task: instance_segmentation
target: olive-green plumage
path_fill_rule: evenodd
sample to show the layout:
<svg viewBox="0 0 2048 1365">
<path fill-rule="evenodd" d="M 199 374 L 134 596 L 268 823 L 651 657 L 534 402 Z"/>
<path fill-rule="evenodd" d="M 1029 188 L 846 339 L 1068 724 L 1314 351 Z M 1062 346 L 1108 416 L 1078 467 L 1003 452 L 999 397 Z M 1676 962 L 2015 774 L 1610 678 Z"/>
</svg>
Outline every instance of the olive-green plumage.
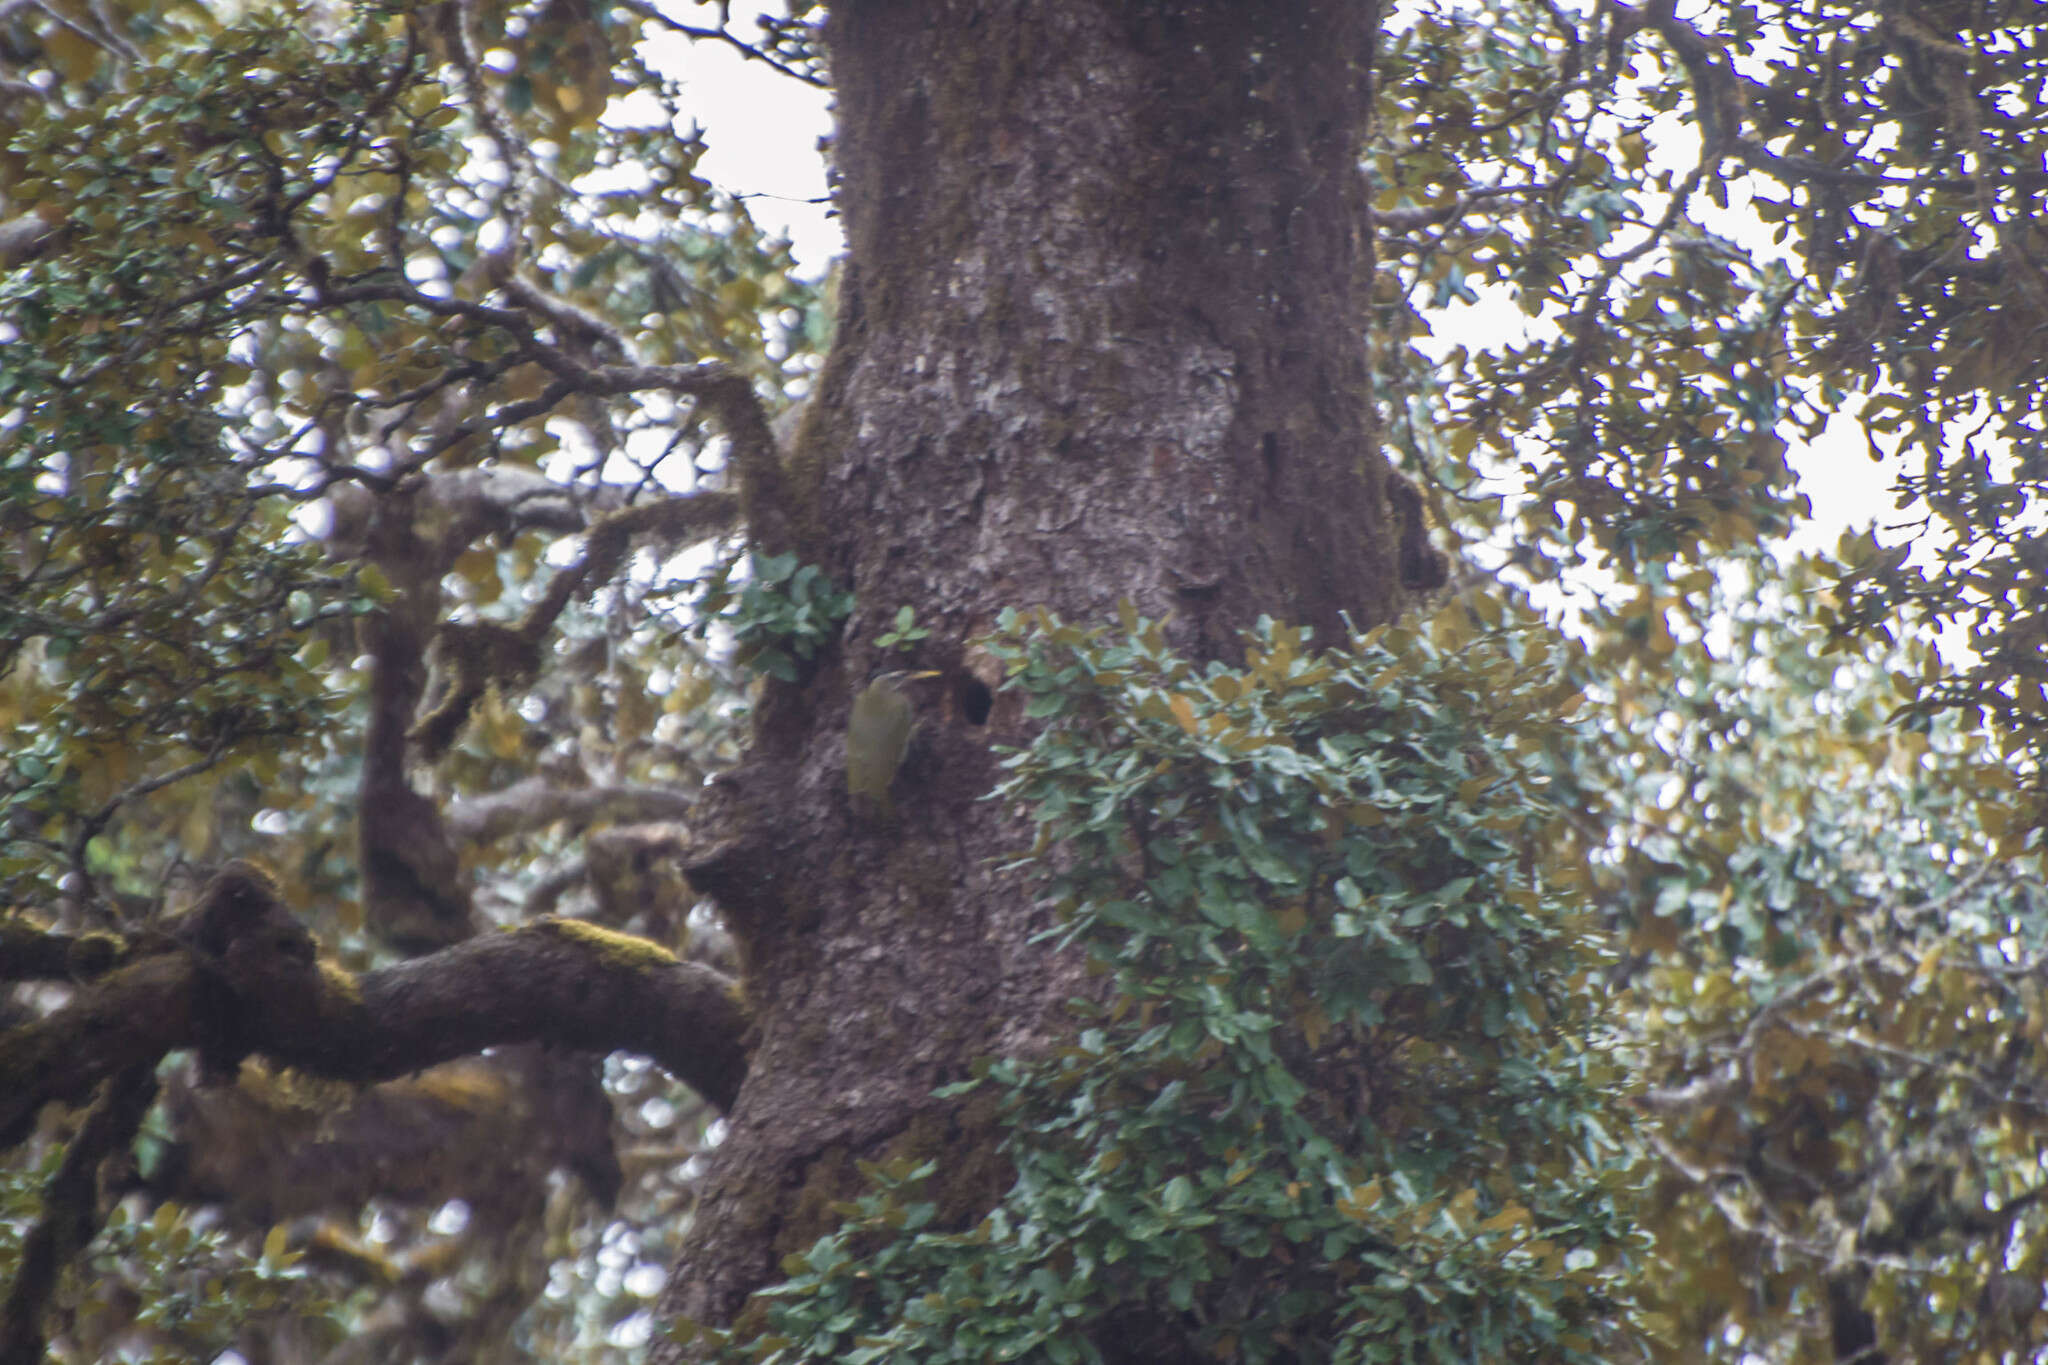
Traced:
<svg viewBox="0 0 2048 1365">
<path fill-rule="evenodd" d="M 855 698 L 848 721 L 846 767 L 848 793 L 857 812 L 867 813 L 885 823 L 893 821 L 894 811 L 890 788 L 907 753 L 916 724 L 916 709 L 903 684 L 938 675 L 932 672 L 891 671 L 877 676 Z"/>
</svg>

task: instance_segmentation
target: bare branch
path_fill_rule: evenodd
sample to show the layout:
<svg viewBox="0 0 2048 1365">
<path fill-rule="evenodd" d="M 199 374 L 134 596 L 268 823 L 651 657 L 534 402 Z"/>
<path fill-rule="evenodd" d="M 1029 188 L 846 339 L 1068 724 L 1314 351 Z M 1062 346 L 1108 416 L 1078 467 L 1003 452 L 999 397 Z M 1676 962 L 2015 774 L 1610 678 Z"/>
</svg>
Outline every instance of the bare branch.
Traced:
<svg viewBox="0 0 2048 1365">
<path fill-rule="evenodd" d="M 739 52 L 744 59 L 762 62 L 785 76 L 820 89 L 829 89 L 829 83 L 822 78 L 793 67 L 755 45 L 748 43 L 723 27 L 709 28 L 686 24 L 664 13 L 656 6 L 643 0 L 621 0 L 622 7 L 645 20 L 659 24 L 670 31 L 695 39 L 723 42 Z"/>
<path fill-rule="evenodd" d="M 739 500 L 724 492 L 706 492 L 640 504 L 611 513 L 591 528 L 582 557 L 550 581 L 548 589 L 523 618 L 519 631 L 534 640 L 551 627 L 569 601 L 588 596 L 612 578 L 635 540 L 648 536 L 669 545 L 679 545 L 730 532 L 736 527 L 740 511 Z"/>
<path fill-rule="evenodd" d="M 644 785 L 565 787 L 537 775 L 491 795 L 457 803 L 450 810 L 448 820 L 451 836 L 470 844 L 485 844 L 558 821 L 586 824 L 599 819 L 626 821 L 682 819 L 693 809 L 691 797 L 676 788 Z"/>
<path fill-rule="evenodd" d="M 1553 192 L 1557 186 L 1552 182 L 1535 182 L 1527 184 L 1478 187 L 1466 192 L 1451 203 L 1431 208 L 1396 209 L 1374 213 L 1374 222 L 1388 232 L 1406 232 L 1439 226 L 1461 219 L 1480 204 L 1497 198 L 1516 197 L 1536 198 Z"/>
<path fill-rule="evenodd" d="M 437 637 L 441 655 L 450 672 L 449 683 L 431 710 L 410 732 L 428 760 L 439 758 L 458 735 L 474 707 L 492 684 L 525 685 L 539 672 L 543 643 L 559 616 L 571 601 L 589 597 L 617 573 L 636 540 L 644 536 L 674 545 L 729 532 L 738 521 L 739 499 L 723 492 L 707 492 L 630 506 L 606 515 L 591 528 L 582 557 L 553 577 L 544 593 L 517 625 L 509 627 L 492 622 L 443 623 Z"/>
</svg>

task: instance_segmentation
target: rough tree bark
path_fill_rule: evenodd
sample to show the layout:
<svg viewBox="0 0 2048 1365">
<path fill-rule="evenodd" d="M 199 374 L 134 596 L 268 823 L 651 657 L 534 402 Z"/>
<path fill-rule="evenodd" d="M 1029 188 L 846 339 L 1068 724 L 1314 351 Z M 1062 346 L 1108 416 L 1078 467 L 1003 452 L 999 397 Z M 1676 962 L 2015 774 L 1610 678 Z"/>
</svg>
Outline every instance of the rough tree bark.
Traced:
<svg viewBox="0 0 2048 1365">
<path fill-rule="evenodd" d="M 971 645 L 1005 606 L 1046 605 L 1075 621 L 1104 622 L 1128 598 L 1196 656 L 1237 658 L 1237 633 L 1263 613 L 1315 626 L 1320 639 L 1390 619 L 1438 565 L 1423 544 L 1414 497 L 1380 457 L 1365 346 L 1371 261 L 1365 188 L 1355 160 L 1369 116 L 1378 6 L 1358 0 L 842 0 L 828 29 L 840 124 L 835 150 L 849 251 L 839 335 L 794 457 L 820 474 L 819 541 L 799 548 L 856 586 L 860 604 L 839 658 L 765 701 L 753 754 L 714 789 L 716 833 L 687 862 L 694 883 L 716 897 L 743 946 L 759 1041 L 663 1308 L 710 1324 L 730 1322 L 783 1256 L 831 1227 L 825 1204 L 858 1191 L 853 1159 L 944 1152 L 957 1173 L 990 1136 L 930 1095 L 982 1056 L 1033 1052 L 1063 1032 L 1060 1001 L 1084 989 L 1076 967 L 1030 942 L 1049 922 L 1025 878 L 993 870 L 1028 840 L 1014 814 L 977 799 L 997 774 L 992 746 L 1022 739 L 1022 717 L 983 689 L 999 680 Z M 839 763 L 850 697 L 884 660 L 871 642 L 902 603 L 934 630 L 912 662 L 947 674 L 899 793 L 900 827 L 875 831 L 847 818 Z"/>
</svg>

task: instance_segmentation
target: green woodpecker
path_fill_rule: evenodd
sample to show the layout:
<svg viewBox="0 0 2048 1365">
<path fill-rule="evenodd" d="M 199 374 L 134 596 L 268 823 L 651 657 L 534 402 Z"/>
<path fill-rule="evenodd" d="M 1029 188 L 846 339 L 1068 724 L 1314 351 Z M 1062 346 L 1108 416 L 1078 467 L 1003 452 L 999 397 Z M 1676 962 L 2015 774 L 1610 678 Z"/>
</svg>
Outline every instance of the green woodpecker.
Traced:
<svg viewBox="0 0 2048 1365">
<path fill-rule="evenodd" d="M 912 672 L 897 670 L 878 675 L 856 697 L 849 716 L 846 750 L 846 774 L 849 796 L 857 812 L 867 813 L 885 824 L 894 820 L 890 787 L 907 754 L 916 722 L 915 706 L 903 687 L 905 683 L 938 676 L 934 671 Z"/>
</svg>

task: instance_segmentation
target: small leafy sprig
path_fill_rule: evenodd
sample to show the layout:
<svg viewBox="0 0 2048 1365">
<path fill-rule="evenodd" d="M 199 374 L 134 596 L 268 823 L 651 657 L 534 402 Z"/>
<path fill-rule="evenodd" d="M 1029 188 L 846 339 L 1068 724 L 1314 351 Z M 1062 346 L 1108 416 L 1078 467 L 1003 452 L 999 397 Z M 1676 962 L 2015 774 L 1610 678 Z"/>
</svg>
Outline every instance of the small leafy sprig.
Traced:
<svg viewBox="0 0 2048 1365">
<path fill-rule="evenodd" d="M 802 563 L 794 553 L 746 556 L 747 573 L 736 589 L 732 584 L 738 560 L 714 573 L 703 601 L 697 632 L 706 632 L 715 621 L 733 633 L 736 661 L 748 669 L 786 681 L 797 681 L 802 666 L 815 659 L 853 610 L 855 595 L 834 583 L 818 565 Z"/>
<path fill-rule="evenodd" d="M 906 604 L 899 607 L 894 616 L 892 626 L 877 637 L 876 646 L 885 649 L 895 649 L 908 653 L 918 642 L 930 637 L 930 629 L 916 625 L 914 608 Z"/>
</svg>

